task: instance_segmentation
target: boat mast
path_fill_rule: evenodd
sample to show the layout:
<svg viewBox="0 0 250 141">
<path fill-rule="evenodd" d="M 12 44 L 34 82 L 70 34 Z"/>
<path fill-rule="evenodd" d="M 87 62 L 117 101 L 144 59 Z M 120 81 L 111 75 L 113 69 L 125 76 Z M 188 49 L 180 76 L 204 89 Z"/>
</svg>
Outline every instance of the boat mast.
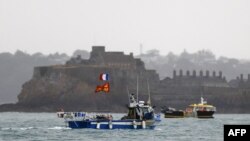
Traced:
<svg viewBox="0 0 250 141">
<path fill-rule="evenodd" d="M 127 85 L 127 90 L 129 103 L 130 103 L 130 98 L 128 86 Z"/>
<path fill-rule="evenodd" d="M 139 90 L 138 81 L 138 74 L 137 77 L 137 104 L 138 102 L 138 88 Z"/>
<path fill-rule="evenodd" d="M 147 80 L 148 92 L 148 97 L 149 95 L 148 99 L 148 103 L 147 101 L 148 105 L 151 105 L 151 99 L 150 90 L 149 86 L 148 79 Z"/>
<path fill-rule="evenodd" d="M 204 102 L 203 95 L 203 88 L 202 86 L 201 95 L 201 104 L 205 103 Z"/>
</svg>

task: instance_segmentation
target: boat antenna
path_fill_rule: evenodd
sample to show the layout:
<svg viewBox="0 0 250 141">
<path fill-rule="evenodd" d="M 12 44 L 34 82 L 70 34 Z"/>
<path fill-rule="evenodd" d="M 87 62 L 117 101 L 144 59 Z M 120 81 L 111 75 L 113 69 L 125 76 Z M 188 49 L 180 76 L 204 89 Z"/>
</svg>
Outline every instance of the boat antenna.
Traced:
<svg viewBox="0 0 250 141">
<path fill-rule="evenodd" d="M 139 90 L 138 81 L 138 74 L 137 77 L 137 104 L 138 102 L 138 88 Z"/>
<path fill-rule="evenodd" d="M 148 92 L 148 97 L 149 95 L 148 100 L 147 104 L 148 103 L 150 106 L 151 104 L 151 99 L 150 90 L 149 86 L 148 79 L 147 80 Z"/>
</svg>

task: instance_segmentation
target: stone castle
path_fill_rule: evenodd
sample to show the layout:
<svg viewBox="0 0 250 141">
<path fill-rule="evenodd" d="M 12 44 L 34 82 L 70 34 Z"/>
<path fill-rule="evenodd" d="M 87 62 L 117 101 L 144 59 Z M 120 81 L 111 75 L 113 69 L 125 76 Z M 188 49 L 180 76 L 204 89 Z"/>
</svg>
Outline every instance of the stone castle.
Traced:
<svg viewBox="0 0 250 141">
<path fill-rule="evenodd" d="M 94 46 L 93 48 L 92 46 L 92 51 L 88 60 L 81 59 L 81 56 L 77 56 L 76 58 L 72 58 L 68 61 L 65 63 L 68 65 L 85 65 L 90 67 L 94 66 L 95 67 L 116 68 L 123 69 L 131 69 L 135 70 L 137 69 L 141 70 L 145 70 L 145 67 L 143 62 L 139 59 L 137 59 L 133 57 L 133 53 L 131 53 L 128 55 L 126 55 L 122 52 L 105 52 L 105 47 L 103 46 Z"/>
<path fill-rule="evenodd" d="M 210 76 L 210 71 L 204 71 L 188 70 L 184 75 L 183 70 L 179 70 L 178 76 L 174 69 L 172 78 L 168 77 L 162 80 L 159 79 L 159 76 L 155 70 L 147 70 L 142 60 L 138 58 L 134 58 L 133 54 L 126 55 L 124 52 L 106 52 L 104 46 L 93 46 L 89 59 L 83 59 L 79 56 L 72 58 L 63 65 L 43 66 L 35 67 L 32 79 L 24 84 L 21 92 L 18 97 L 19 101 L 17 105 L 22 107 L 26 107 L 27 111 L 49 111 L 55 111 L 59 108 L 63 108 L 67 110 L 99 111 L 122 112 L 126 111 L 126 105 L 128 102 L 128 92 L 136 92 L 137 78 L 139 78 L 138 84 L 139 90 L 139 98 L 146 101 L 148 97 L 148 87 L 147 82 L 149 83 L 152 103 L 158 107 L 158 111 L 163 106 L 170 106 L 178 108 L 184 108 L 190 104 L 199 102 L 201 94 L 208 102 L 216 106 L 219 112 L 245 112 L 250 111 L 250 85 L 249 74 L 247 80 L 243 80 L 243 75 L 238 79 L 227 82 L 221 71 L 217 72 L 213 71 Z M 96 86 L 103 84 L 99 79 L 99 73 L 109 73 L 110 77 L 110 85 L 111 89 L 109 94 L 99 93 L 94 92 Z"/>
</svg>

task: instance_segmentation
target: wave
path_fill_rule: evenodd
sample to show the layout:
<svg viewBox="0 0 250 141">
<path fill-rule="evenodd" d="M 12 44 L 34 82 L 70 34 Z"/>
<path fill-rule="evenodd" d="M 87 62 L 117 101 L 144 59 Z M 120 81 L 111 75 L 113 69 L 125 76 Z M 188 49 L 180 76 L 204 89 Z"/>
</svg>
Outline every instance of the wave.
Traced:
<svg viewBox="0 0 250 141">
<path fill-rule="evenodd" d="M 62 127 L 56 126 L 54 127 L 49 128 L 47 129 L 54 130 L 65 130 L 70 129 L 72 128 L 66 127 Z"/>
<path fill-rule="evenodd" d="M 23 130 L 27 130 L 34 129 L 34 127 L 26 127 L 22 128 L 19 129 Z"/>
<path fill-rule="evenodd" d="M 162 129 L 160 128 L 155 128 L 154 130 L 158 131 L 162 131 Z"/>
<path fill-rule="evenodd" d="M 3 131 L 6 130 L 25 130 L 36 129 L 33 127 L 24 127 L 20 128 L 14 127 L 5 127 L 0 129 Z"/>
<path fill-rule="evenodd" d="M 13 128 L 1 128 L 1 130 L 4 130 L 2 131 L 7 130 L 11 130 Z"/>
</svg>

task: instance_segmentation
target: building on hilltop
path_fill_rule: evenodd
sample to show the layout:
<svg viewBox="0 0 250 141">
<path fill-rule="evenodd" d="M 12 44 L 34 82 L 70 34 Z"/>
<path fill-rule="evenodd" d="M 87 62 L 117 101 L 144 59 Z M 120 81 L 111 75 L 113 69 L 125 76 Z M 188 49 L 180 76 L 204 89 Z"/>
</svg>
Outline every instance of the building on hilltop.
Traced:
<svg viewBox="0 0 250 141">
<path fill-rule="evenodd" d="M 62 76 L 62 74 L 73 75 L 75 76 L 78 75 L 83 79 L 87 77 L 91 77 L 96 76 L 96 74 L 107 71 L 108 72 L 114 72 L 111 74 L 117 74 L 116 78 L 121 77 L 125 77 L 133 79 L 138 75 L 141 79 L 143 78 L 150 79 L 150 80 L 155 82 L 155 83 L 159 81 L 159 76 L 156 72 L 155 70 L 151 70 L 145 69 L 145 67 L 144 62 L 140 60 L 142 59 L 136 58 L 134 58 L 133 53 L 127 54 L 129 55 L 124 54 L 124 52 L 109 52 L 105 51 L 105 47 L 103 46 L 93 46 L 90 55 L 89 59 L 84 59 L 79 55 L 68 60 L 65 65 L 42 66 L 36 67 L 34 69 L 33 78 L 42 78 L 40 77 L 47 78 L 54 80 Z"/>
<path fill-rule="evenodd" d="M 93 46 L 90 54 L 90 58 L 88 60 L 80 58 L 82 57 L 80 56 L 78 56 L 74 58 L 72 58 L 68 61 L 65 63 L 68 65 L 86 65 L 93 66 L 106 67 L 113 68 L 132 69 L 136 69 L 145 70 L 145 67 L 144 62 L 141 61 L 141 59 L 135 58 L 134 59 L 133 53 L 128 54 L 130 55 L 125 55 L 124 52 L 106 52 L 104 46 Z"/>
</svg>

